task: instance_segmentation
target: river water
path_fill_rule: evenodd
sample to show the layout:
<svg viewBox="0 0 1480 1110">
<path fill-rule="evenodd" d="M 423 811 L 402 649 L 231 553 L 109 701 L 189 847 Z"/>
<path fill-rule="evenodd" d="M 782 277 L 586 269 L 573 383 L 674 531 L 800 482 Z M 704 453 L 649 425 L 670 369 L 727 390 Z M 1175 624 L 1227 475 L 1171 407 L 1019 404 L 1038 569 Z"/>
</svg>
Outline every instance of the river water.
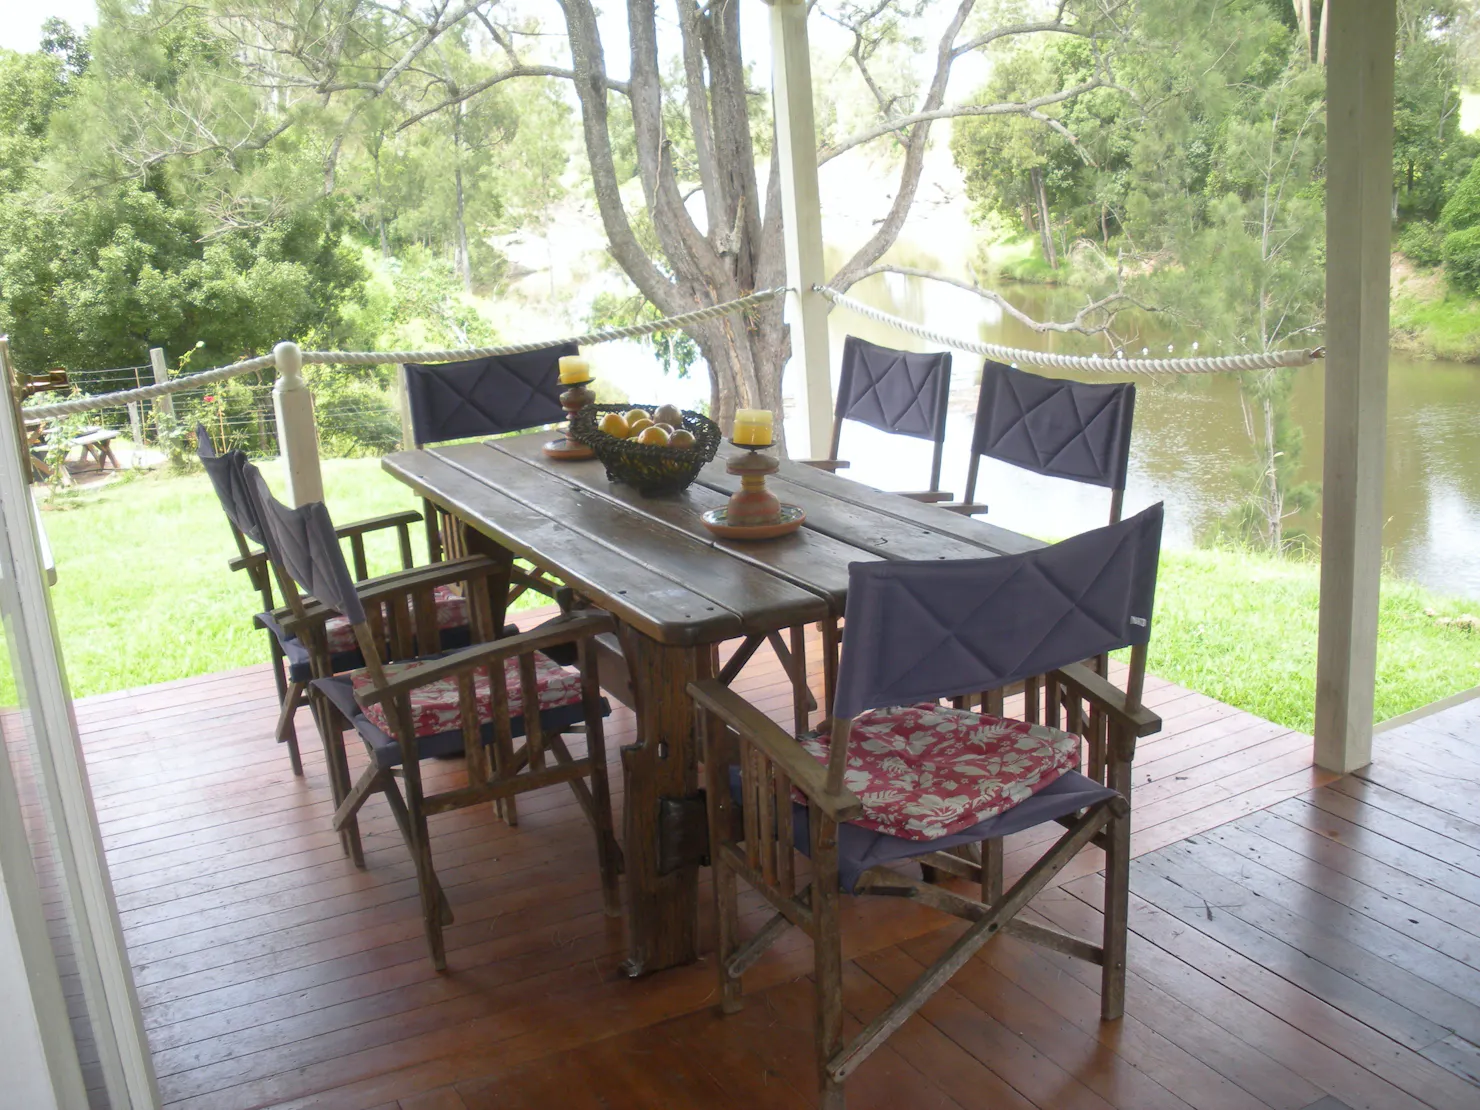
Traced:
<svg viewBox="0 0 1480 1110">
<path fill-rule="evenodd" d="M 1480 366 L 1419 360 L 1394 351 L 1391 359 L 1383 543 L 1391 569 L 1442 594 L 1480 598 Z M 1165 380 L 1136 376 L 1138 391 L 1126 507 L 1128 513 L 1162 499 L 1167 504 L 1167 544 L 1192 547 L 1241 495 L 1239 470 L 1251 457 L 1234 376 L 1219 376 Z M 1086 352 L 1083 339 L 1038 334 L 967 291 L 913 277 L 885 273 L 854 286 L 851 296 L 944 333 L 1025 348 Z M 989 504 L 991 522 L 1043 537 L 1064 536 L 1104 522 L 1108 512 L 1108 491 L 1036 477 L 984 458 L 976 498 Z M 852 423 L 845 425 L 840 456 L 852 462 L 851 477 L 883 488 L 920 489 L 928 482 L 930 444 L 879 433 Z M 980 366 L 979 357 L 956 353 L 942 486 L 960 496 L 964 484 Z M 1320 481 L 1326 368 L 1320 364 L 1297 371 L 1292 414 L 1305 433 L 1303 464 L 1306 479 Z M 927 350 L 932 346 L 840 308 L 829 317 L 834 368 L 846 333 L 900 349 Z M 1039 287 L 998 285 L 997 290 L 1034 318 L 1067 318 L 1074 309 L 1061 303 L 1066 295 Z M 1185 356 L 1193 336 L 1146 335 L 1135 342 L 1164 355 L 1169 341 Z M 1319 517 L 1294 522 L 1318 537 Z"/>
</svg>

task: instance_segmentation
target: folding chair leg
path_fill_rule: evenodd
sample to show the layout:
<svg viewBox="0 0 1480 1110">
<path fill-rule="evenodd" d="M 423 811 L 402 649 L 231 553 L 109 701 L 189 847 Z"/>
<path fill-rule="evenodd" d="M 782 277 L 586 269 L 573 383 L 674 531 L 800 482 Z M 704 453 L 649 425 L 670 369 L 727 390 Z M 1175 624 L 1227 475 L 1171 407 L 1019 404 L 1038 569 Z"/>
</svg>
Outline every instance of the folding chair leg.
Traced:
<svg viewBox="0 0 1480 1110">
<path fill-rule="evenodd" d="M 1122 815 L 1113 816 L 1106 831 L 1106 856 L 1103 924 L 1104 928 L 1101 1002 L 1102 1020 L 1117 1020 L 1123 1016 L 1125 987 L 1127 948 L 1131 821 L 1130 812 L 1127 808 Z M 1131 791 L 1131 763 L 1112 751 L 1106 767 L 1107 783 L 1129 801 Z M 1117 747 L 1112 739 L 1111 748 Z"/>
<path fill-rule="evenodd" d="M 717 931 L 716 967 L 719 977 L 722 1013 L 736 1013 L 742 1006 L 741 979 L 729 973 L 730 963 L 739 947 L 738 894 L 736 875 L 719 853 L 718 846 L 727 843 L 730 837 L 726 835 L 733 816 L 733 801 L 730 793 L 729 768 L 734 758 L 734 746 L 722 724 L 710 714 L 701 714 L 700 722 L 708 753 L 704 763 Z"/>
<path fill-rule="evenodd" d="M 1004 855 L 1004 844 L 1001 836 L 983 841 L 981 845 L 981 883 L 982 901 L 988 905 L 995 905 L 1001 898 L 1003 893 Z"/>
<path fill-rule="evenodd" d="M 385 797 L 409 850 L 415 859 L 410 821 L 405 802 L 397 785 L 394 776 L 387 774 L 382 786 Z M 439 919 L 443 925 L 450 925 L 454 919 L 452 910 L 438 879 L 433 873 L 431 881 L 435 884 L 439 908 Z"/>
<path fill-rule="evenodd" d="M 820 1107 L 824 1110 L 844 1110 L 843 1078 L 835 1075 L 829 1063 L 842 1048 L 843 1018 L 841 939 L 838 917 L 839 885 L 837 825 L 813 804 L 809 816 L 812 844 L 813 881 L 811 887 L 811 905 L 813 914 L 814 978 L 816 997 L 816 1044 Z"/>
<path fill-rule="evenodd" d="M 276 729 L 276 741 L 288 744 L 293 773 L 301 778 L 304 772 L 297 738 L 294 718 L 304 693 L 305 685 L 297 682 L 289 682 L 282 693 L 280 713 Z"/>
<path fill-rule="evenodd" d="M 351 788 L 343 740 L 343 733 L 349 726 L 338 709 L 312 689 L 309 694 L 310 707 L 320 734 L 325 756 L 326 769 L 331 788 L 331 793 L 336 809 L 344 800 Z M 365 861 L 356 817 L 351 816 L 339 830 L 343 849 L 357 868 L 364 869 Z"/>
<path fill-rule="evenodd" d="M 405 782 L 406 830 L 409 834 L 409 845 L 416 869 L 424 926 L 430 957 L 434 967 L 439 972 L 445 970 L 447 965 L 443 929 L 443 916 L 448 907 L 433 867 L 426 816 L 422 803 L 422 789 L 419 763 L 413 750 L 407 754 L 407 761 L 403 768 Z"/>
</svg>

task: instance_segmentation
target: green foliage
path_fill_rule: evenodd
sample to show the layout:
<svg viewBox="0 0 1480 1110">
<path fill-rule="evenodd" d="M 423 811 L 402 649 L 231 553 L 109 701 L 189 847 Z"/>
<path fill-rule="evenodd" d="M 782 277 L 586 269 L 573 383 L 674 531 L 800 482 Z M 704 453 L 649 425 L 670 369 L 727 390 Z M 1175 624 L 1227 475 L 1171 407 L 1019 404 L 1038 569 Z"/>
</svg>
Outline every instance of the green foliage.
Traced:
<svg viewBox="0 0 1480 1110">
<path fill-rule="evenodd" d="M 653 305 L 639 295 L 621 297 L 608 293 L 601 293 L 593 301 L 589 323 L 592 328 L 621 327 L 660 320 L 663 314 Z M 682 379 L 687 377 L 700 354 L 697 344 L 686 332 L 676 329 L 653 333 L 636 340 L 652 349 L 665 373 Z"/>
<path fill-rule="evenodd" d="M 1434 223 L 1424 220 L 1415 220 L 1404 225 L 1399 235 L 1398 246 L 1401 251 L 1409 260 L 1424 266 L 1437 266 L 1443 259 L 1443 235 Z"/>
<path fill-rule="evenodd" d="M 1480 223 L 1448 234 L 1443 240 L 1443 258 L 1448 278 L 1455 288 L 1472 296 L 1480 296 Z"/>
</svg>

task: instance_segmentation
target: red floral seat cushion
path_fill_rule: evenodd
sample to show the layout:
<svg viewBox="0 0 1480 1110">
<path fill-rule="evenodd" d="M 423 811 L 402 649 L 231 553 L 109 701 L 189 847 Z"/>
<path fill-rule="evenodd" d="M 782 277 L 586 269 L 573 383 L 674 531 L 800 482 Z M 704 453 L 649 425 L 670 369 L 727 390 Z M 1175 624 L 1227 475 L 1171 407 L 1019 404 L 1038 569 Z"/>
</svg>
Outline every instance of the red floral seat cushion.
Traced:
<svg viewBox="0 0 1480 1110">
<path fill-rule="evenodd" d="M 457 679 L 446 678 L 416 689 L 410 695 L 413 722 L 418 738 L 462 728 Z M 543 711 L 578 704 L 582 697 L 580 673 L 562 667 L 537 651 L 534 655 L 539 709 Z M 505 684 L 508 691 L 510 718 L 523 715 L 523 700 L 516 657 L 505 660 Z M 480 726 L 492 720 L 492 698 L 486 668 L 475 672 L 474 691 Z M 429 660 L 413 660 L 387 665 L 384 669 L 387 680 L 394 680 L 428 665 Z M 382 731 L 391 734 L 385 707 L 378 703 L 365 709 L 365 717 Z M 374 684 L 364 669 L 349 674 L 356 695 L 370 691 Z"/>
<path fill-rule="evenodd" d="M 439 629 L 445 630 L 459 627 L 468 624 L 468 599 L 457 592 L 448 584 L 434 588 L 434 599 Z M 347 619 L 337 615 L 326 622 L 325 627 L 330 653 L 338 653 L 356 650 L 358 646 L 354 636 L 353 627 Z"/>
<path fill-rule="evenodd" d="M 865 812 L 852 823 L 907 840 L 932 840 L 961 831 L 1013 807 L 1079 764 L 1080 738 L 1050 727 L 927 704 L 871 711 L 856 718 L 850 738 L 843 785 L 860 799 Z M 809 734 L 800 741 L 820 761 L 827 762 L 830 737 Z"/>
</svg>

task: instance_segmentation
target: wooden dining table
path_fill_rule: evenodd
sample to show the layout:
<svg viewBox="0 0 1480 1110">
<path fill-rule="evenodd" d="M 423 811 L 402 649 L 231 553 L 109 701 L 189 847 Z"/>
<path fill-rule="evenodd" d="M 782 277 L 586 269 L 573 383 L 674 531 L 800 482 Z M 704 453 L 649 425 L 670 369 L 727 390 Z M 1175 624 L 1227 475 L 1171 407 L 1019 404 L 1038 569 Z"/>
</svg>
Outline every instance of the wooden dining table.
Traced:
<svg viewBox="0 0 1480 1110">
<path fill-rule="evenodd" d="M 708 842 L 699 776 L 694 709 L 686 686 L 714 674 L 719 643 L 793 630 L 794 665 L 805 675 L 800 630 L 812 622 L 835 623 L 845 610 L 849 564 L 862 561 L 978 558 L 1038 548 L 1040 540 L 786 460 L 767 485 L 782 500 L 806 511 L 805 525 L 791 536 L 762 541 L 720 540 L 699 519 L 704 511 L 721 506 L 740 485 L 724 464 L 738 450 L 725 445 L 687 491 L 651 498 L 608 478 L 600 461 L 551 460 L 541 450 L 550 433 L 536 432 L 481 442 L 398 452 L 383 459 L 384 469 L 459 522 L 471 548 L 507 560 L 524 559 L 618 619 L 619 642 L 601 656 L 601 685 L 635 710 L 637 740 L 621 750 L 625 792 L 623 831 L 629 943 L 624 971 L 634 976 L 697 959 L 698 869 Z"/>
</svg>

